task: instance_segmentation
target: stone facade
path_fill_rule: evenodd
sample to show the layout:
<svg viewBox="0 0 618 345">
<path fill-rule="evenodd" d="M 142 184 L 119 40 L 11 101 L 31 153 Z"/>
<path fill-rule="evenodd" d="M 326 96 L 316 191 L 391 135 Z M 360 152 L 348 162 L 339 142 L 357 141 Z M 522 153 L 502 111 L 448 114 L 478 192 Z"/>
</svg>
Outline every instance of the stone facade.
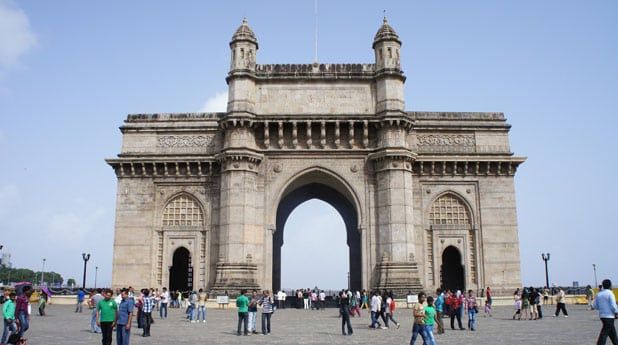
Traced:
<svg viewBox="0 0 618 345">
<path fill-rule="evenodd" d="M 311 198 L 319 198 L 333 205 L 341 214 L 347 228 L 352 288 L 383 288 L 405 291 L 440 287 L 478 289 L 489 285 L 497 292 L 513 289 L 521 284 L 514 182 L 515 171 L 524 160 L 510 152 L 508 133 L 510 128 L 502 113 L 458 113 L 405 111 L 403 89 L 405 78 L 400 66 L 400 39 L 386 19 L 374 38 L 375 62 L 371 64 L 260 65 L 255 62 L 259 42 L 245 20 L 231 39 L 231 67 L 226 79 L 229 87 L 228 106 L 225 113 L 151 114 L 129 115 L 121 129 L 124 138 L 119 158 L 108 160 L 118 179 L 112 286 L 160 286 L 203 287 L 212 291 L 280 287 L 280 255 L 283 226 L 293 207 Z M 188 283 L 170 281 L 171 272 L 179 267 L 174 255 L 180 247 L 188 250 Z"/>
</svg>

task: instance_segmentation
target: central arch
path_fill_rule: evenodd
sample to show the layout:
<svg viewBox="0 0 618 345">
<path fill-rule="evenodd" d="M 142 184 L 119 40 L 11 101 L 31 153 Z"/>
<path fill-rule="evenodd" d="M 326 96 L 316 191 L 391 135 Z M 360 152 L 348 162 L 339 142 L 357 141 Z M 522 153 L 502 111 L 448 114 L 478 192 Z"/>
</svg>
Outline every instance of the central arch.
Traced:
<svg viewBox="0 0 618 345">
<path fill-rule="evenodd" d="M 350 189 L 338 178 L 322 170 L 313 170 L 297 178 L 287 186 L 277 206 L 276 219 L 276 230 L 273 236 L 273 259 L 272 286 L 274 291 L 281 289 L 281 249 L 283 242 L 284 226 L 292 211 L 298 206 L 306 201 L 313 199 L 319 199 L 331 205 L 341 216 L 346 226 L 346 240 L 349 250 L 349 284 L 351 289 L 362 290 L 362 266 L 361 235 L 358 229 L 358 223 L 359 215 Z"/>
</svg>

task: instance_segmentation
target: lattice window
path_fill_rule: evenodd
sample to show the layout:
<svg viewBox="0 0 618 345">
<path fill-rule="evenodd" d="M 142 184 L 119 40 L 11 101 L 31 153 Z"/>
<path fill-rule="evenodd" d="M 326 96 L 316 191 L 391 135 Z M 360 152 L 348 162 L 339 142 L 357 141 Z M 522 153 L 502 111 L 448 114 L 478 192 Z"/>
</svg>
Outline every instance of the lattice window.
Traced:
<svg viewBox="0 0 618 345">
<path fill-rule="evenodd" d="M 459 198 L 451 194 L 445 194 L 437 199 L 433 204 L 429 216 L 429 220 L 432 225 L 470 225 L 471 223 L 467 207 Z"/>
<path fill-rule="evenodd" d="M 164 226 L 201 226 L 204 224 L 202 211 L 196 201 L 187 195 L 180 195 L 169 202 L 164 210 L 162 224 Z"/>
</svg>

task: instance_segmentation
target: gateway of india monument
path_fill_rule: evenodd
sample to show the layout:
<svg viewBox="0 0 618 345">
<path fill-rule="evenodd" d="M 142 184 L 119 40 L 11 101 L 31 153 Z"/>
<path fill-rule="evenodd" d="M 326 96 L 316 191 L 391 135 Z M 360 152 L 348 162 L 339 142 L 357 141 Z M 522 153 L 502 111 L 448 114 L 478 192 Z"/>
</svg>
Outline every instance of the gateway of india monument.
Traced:
<svg viewBox="0 0 618 345">
<path fill-rule="evenodd" d="M 442 288 L 479 290 L 489 285 L 498 295 L 521 285 L 514 179 L 517 168 L 526 159 L 514 156 L 509 145 L 509 127 L 503 113 L 406 111 L 404 100 L 405 76 L 401 66 L 401 40 L 385 18 L 373 41 L 374 63 L 328 64 L 256 64 L 259 42 L 245 19 L 230 41 L 231 64 L 226 79 L 229 88 L 226 113 L 166 113 L 129 115 L 120 129 L 123 135 L 121 152 L 116 159 L 107 159 L 118 179 L 112 286 L 161 287 L 184 290 L 203 288 L 214 293 L 237 294 L 239 289 L 281 289 L 281 251 L 285 221 L 296 206 L 314 197 L 330 204 L 341 214 L 346 227 L 351 289 L 391 289 L 397 293 Z"/>
</svg>

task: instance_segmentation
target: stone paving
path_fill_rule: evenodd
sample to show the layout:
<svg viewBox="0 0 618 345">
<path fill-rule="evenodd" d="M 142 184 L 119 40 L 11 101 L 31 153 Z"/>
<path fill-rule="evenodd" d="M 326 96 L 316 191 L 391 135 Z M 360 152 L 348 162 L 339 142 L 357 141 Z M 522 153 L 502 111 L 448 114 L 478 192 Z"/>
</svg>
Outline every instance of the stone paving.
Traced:
<svg viewBox="0 0 618 345">
<path fill-rule="evenodd" d="M 236 321 L 236 312 L 232 309 L 221 310 L 211 309 L 207 310 L 207 323 L 194 324 L 184 321 L 182 312 L 178 309 L 171 309 L 167 319 L 161 320 L 157 316 L 151 330 L 152 337 L 148 338 L 141 337 L 141 330 L 134 325 L 131 337 L 131 344 L 409 344 L 411 330 L 411 309 L 398 309 L 396 317 L 401 323 L 401 329 L 373 330 L 368 328 L 369 318 L 366 312 L 362 310 L 362 318 L 351 318 L 355 334 L 350 337 L 342 336 L 336 309 L 327 309 L 323 311 L 309 311 L 290 309 L 276 311 L 272 320 L 272 333 L 267 336 L 258 335 L 237 337 L 235 333 Z M 496 307 L 492 318 L 486 318 L 479 314 L 478 331 L 449 331 L 436 337 L 439 344 L 594 344 L 601 325 L 596 313 L 586 310 L 585 306 L 571 306 L 567 306 L 570 314 L 569 318 L 549 316 L 539 321 L 515 321 L 511 319 L 512 307 Z M 89 332 L 90 311 L 85 308 L 82 314 L 74 313 L 71 306 L 49 305 L 47 317 L 32 316 L 30 329 L 26 334 L 30 345 L 43 344 L 98 344 L 101 340 L 100 334 L 93 334 Z M 546 313 L 553 306 L 547 306 Z M 417 344 L 423 344 L 419 337 Z M 260 325 L 258 312 L 258 330 Z"/>
</svg>

